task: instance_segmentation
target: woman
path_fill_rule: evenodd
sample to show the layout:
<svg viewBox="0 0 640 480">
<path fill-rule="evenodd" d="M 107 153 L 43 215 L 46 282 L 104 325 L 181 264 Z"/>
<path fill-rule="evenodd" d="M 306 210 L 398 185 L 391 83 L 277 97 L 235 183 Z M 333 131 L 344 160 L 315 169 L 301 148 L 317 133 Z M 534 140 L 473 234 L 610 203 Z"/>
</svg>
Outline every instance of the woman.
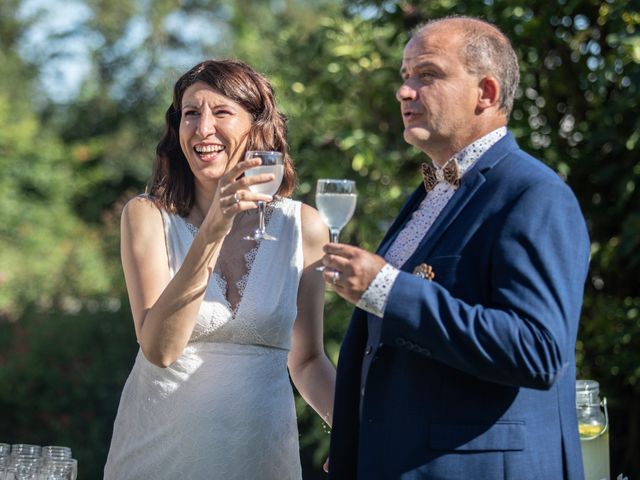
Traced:
<svg viewBox="0 0 640 480">
<path fill-rule="evenodd" d="M 149 194 L 132 199 L 123 210 L 121 230 L 122 261 L 140 351 L 122 394 L 105 471 L 105 479 L 301 479 L 296 419 L 289 374 L 299 392 L 329 424 L 331 420 L 335 371 L 324 353 L 322 338 L 323 278 L 316 269 L 329 234 L 315 209 L 287 198 L 295 185 L 295 173 L 287 150 L 285 118 L 276 108 L 272 86 L 244 62 L 226 61 L 203 61 L 184 74 L 175 85 L 173 101 L 166 113 L 166 131 L 157 148 L 155 168 Z M 242 160 L 246 150 L 278 150 L 285 155 L 285 175 L 276 198 L 251 192 L 248 186 L 272 180 L 273 175 L 242 176 L 245 171 L 260 164 L 260 159 Z M 257 227 L 256 205 L 258 200 L 267 201 L 267 229 L 278 237 L 277 241 L 244 240 Z"/>
</svg>

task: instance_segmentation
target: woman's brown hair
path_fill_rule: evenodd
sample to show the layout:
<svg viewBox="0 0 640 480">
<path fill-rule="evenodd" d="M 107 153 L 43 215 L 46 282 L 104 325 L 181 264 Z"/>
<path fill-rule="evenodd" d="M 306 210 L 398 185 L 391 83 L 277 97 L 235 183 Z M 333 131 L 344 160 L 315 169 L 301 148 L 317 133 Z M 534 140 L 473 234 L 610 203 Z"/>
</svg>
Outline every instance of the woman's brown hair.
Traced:
<svg viewBox="0 0 640 480">
<path fill-rule="evenodd" d="M 198 64 L 185 73 L 175 84 L 172 103 L 165 113 L 165 132 L 157 146 L 155 164 L 150 186 L 148 192 L 168 211 L 186 217 L 193 206 L 195 198 L 194 185 L 194 177 L 180 146 L 179 133 L 182 100 L 185 90 L 197 82 L 202 82 L 239 104 L 252 116 L 252 125 L 247 135 L 246 150 L 274 150 L 282 152 L 284 157 L 284 176 L 277 194 L 283 196 L 290 196 L 295 187 L 296 176 L 292 161 L 288 153 L 286 117 L 277 109 L 274 92 L 270 83 L 250 66 L 242 62 L 233 60 L 208 60 Z"/>
</svg>

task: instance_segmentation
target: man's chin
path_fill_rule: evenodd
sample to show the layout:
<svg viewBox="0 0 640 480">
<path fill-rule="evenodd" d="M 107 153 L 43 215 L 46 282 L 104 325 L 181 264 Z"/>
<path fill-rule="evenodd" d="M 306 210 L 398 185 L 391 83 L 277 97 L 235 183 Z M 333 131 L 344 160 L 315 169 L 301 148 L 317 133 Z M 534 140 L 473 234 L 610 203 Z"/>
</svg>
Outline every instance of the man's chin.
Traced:
<svg viewBox="0 0 640 480">
<path fill-rule="evenodd" d="M 429 131 L 425 129 L 421 128 L 416 128 L 409 127 L 404 129 L 404 140 L 409 144 L 421 150 L 423 150 L 427 147 L 430 136 L 431 136 Z"/>
</svg>

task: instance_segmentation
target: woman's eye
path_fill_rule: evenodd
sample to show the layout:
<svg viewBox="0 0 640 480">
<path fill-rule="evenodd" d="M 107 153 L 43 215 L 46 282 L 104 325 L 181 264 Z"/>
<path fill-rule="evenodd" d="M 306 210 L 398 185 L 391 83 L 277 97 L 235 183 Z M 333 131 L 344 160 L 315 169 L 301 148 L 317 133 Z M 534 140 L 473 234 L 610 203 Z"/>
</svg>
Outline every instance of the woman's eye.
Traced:
<svg viewBox="0 0 640 480">
<path fill-rule="evenodd" d="M 216 116 L 224 116 L 231 115 L 231 112 L 227 110 L 217 110 L 215 113 Z"/>
<path fill-rule="evenodd" d="M 198 114 L 198 112 L 194 110 L 187 110 L 182 114 L 187 117 L 190 116 L 194 116 Z"/>
</svg>

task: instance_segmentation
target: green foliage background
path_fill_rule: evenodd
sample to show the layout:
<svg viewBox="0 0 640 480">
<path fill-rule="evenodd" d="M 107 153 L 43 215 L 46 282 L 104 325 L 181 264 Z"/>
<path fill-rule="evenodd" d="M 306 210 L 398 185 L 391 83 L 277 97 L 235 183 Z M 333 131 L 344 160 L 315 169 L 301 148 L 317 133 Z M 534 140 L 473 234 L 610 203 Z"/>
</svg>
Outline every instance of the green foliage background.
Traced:
<svg viewBox="0 0 640 480">
<path fill-rule="evenodd" d="M 496 23 L 512 38 L 521 62 L 522 80 L 510 125 L 522 146 L 563 175 L 579 197 L 592 236 L 592 260 L 577 351 L 580 377 L 597 379 L 610 404 L 612 473 L 640 479 L 640 267 L 640 115 L 640 6 L 630 0 L 489 0 L 470 2 L 451 0 L 416 1 L 194 0 L 76 0 L 72 2 L 5 0 L 0 5 L 0 425 L 0 441 L 70 445 L 79 461 L 82 479 L 100 478 L 121 389 L 137 349 L 119 261 L 119 213 L 125 201 L 145 188 L 174 80 L 184 70 L 203 58 L 235 57 L 247 61 L 270 77 L 289 120 L 291 146 L 300 177 L 296 197 L 313 205 L 314 179 L 327 176 L 355 178 L 361 195 L 357 212 L 342 239 L 373 250 L 408 193 L 417 184 L 420 155 L 405 144 L 395 93 L 402 50 L 410 28 L 429 18 L 452 14 L 475 14 Z M 299 399 L 298 404 L 305 479 L 323 478 L 319 468 L 327 452 L 328 437 L 317 417 Z M 329 291 L 326 312 L 326 348 L 334 362 L 351 308 Z M 86 71 L 78 88 L 68 88 L 60 71 L 77 62 Z"/>
</svg>

